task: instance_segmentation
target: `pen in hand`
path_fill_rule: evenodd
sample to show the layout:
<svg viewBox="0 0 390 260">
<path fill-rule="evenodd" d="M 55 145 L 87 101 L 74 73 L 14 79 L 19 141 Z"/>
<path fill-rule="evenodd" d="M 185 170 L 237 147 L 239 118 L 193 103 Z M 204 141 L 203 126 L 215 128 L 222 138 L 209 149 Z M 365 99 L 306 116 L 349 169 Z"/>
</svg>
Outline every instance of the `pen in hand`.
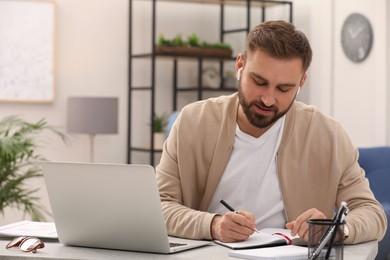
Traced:
<svg viewBox="0 0 390 260">
<path fill-rule="evenodd" d="M 239 214 L 238 212 L 225 201 L 222 199 L 221 198 L 220 203 L 224 206 L 229 210 L 238 214 Z M 260 232 L 255 226 L 254 230 L 256 233 L 260 233 Z"/>
</svg>

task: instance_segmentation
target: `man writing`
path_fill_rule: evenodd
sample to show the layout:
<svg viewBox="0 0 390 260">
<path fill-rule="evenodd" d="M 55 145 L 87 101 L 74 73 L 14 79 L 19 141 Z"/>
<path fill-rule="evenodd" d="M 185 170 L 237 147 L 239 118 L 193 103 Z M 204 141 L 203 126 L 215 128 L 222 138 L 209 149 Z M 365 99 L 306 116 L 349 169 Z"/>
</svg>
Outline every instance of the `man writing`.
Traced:
<svg viewBox="0 0 390 260">
<path fill-rule="evenodd" d="M 299 234 L 300 238 L 308 239 L 308 220 L 312 218 L 332 218 L 334 211 L 342 201 L 347 202 L 350 211 L 346 219 L 346 243 L 357 243 L 382 238 L 386 230 L 387 220 L 382 207 L 373 196 L 363 171 L 357 163 L 358 152 L 339 123 L 321 113 L 314 107 L 295 101 L 296 96 L 304 85 L 312 56 L 311 48 L 306 36 L 292 25 L 283 21 L 270 21 L 257 26 L 248 34 L 245 52 L 238 55 L 236 62 L 237 78 L 239 82 L 238 93 L 193 103 L 183 108 L 164 146 L 162 157 L 157 169 L 157 177 L 167 229 L 170 235 L 196 239 L 216 239 L 224 242 L 241 241 L 249 238 L 255 228 L 276 227 L 291 229 L 292 235 Z M 219 203 L 220 199 L 226 200 L 235 208 L 243 209 L 237 213 L 228 211 Z"/>
</svg>

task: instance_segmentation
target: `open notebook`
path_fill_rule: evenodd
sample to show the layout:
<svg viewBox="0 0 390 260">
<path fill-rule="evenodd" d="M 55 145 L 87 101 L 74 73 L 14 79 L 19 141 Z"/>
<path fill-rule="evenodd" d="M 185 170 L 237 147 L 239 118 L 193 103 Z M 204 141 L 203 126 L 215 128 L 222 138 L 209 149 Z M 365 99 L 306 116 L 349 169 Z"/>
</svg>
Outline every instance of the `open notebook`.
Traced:
<svg viewBox="0 0 390 260">
<path fill-rule="evenodd" d="M 291 231 L 287 229 L 277 228 L 265 228 L 261 229 L 259 233 L 253 233 L 247 240 L 238 242 L 226 243 L 217 240 L 213 241 L 216 243 L 232 249 L 249 249 L 266 247 L 270 247 L 284 245 L 301 245 L 305 242 L 298 236 L 291 236 Z"/>
<path fill-rule="evenodd" d="M 93 164 L 87 163 L 42 162 L 43 172 L 58 236 L 60 242 L 69 245 L 150 252 L 163 253 L 170 253 L 206 245 L 209 241 L 197 241 L 193 240 L 168 238 L 155 176 L 154 168 L 147 165 Z"/>
<path fill-rule="evenodd" d="M 215 242 L 235 250 L 228 252 L 229 256 L 247 259 L 265 259 L 269 260 L 273 259 L 286 260 L 290 260 L 307 259 L 308 255 L 308 248 L 300 246 L 305 244 L 304 240 L 297 235 L 295 236 L 291 236 L 291 231 L 287 229 L 275 228 L 263 228 L 259 233 L 255 233 L 246 240 L 241 242 L 233 243 L 223 243 L 219 241 Z"/>
</svg>

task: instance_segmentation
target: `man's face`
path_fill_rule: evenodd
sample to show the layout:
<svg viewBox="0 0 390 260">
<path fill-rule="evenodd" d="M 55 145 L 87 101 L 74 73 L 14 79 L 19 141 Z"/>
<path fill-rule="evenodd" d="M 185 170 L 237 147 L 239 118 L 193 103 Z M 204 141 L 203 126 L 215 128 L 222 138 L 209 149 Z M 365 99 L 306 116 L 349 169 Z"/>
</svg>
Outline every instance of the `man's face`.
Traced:
<svg viewBox="0 0 390 260">
<path fill-rule="evenodd" d="M 251 125 L 257 128 L 266 129 L 270 128 L 273 124 L 287 112 L 292 105 L 299 87 L 302 86 L 306 78 L 306 74 L 302 70 L 302 61 L 298 58 L 287 60 L 283 60 L 274 58 L 259 49 L 254 52 L 249 53 L 246 61 L 241 60 L 245 65 L 241 72 L 238 93 L 242 111 L 245 116 Z M 239 64 L 240 57 L 236 60 Z"/>
</svg>

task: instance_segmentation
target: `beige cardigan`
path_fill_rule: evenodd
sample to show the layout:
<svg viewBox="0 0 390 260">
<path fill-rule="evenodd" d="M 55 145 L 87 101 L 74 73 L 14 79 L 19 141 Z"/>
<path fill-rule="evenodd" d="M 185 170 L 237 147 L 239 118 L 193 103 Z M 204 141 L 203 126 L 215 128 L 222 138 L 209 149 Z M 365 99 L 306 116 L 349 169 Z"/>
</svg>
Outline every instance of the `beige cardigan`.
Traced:
<svg viewBox="0 0 390 260">
<path fill-rule="evenodd" d="M 387 227 L 387 220 L 382 207 L 373 196 L 364 172 L 357 163 L 358 152 L 339 123 L 321 113 L 312 106 L 295 102 L 287 114 L 283 135 L 277 156 L 278 177 L 284 202 L 286 218 L 291 221 L 310 208 L 316 208 L 331 218 L 334 210 L 343 200 L 349 204 L 350 212 L 346 220 L 349 230 L 349 236 L 344 243 L 357 243 L 377 239 L 382 239 Z M 156 169 L 159 189 L 167 228 L 170 235 L 195 239 L 211 239 L 210 225 L 215 214 L 207 212 L 212 197 L 230 156 L 234 144 L 238 98 L 236 93 L 229 96 L 224 96 L 194 103 L 183 108 L 171 131 L 170 135 L 165 143 L 161 160 Z"/>
</svg>

